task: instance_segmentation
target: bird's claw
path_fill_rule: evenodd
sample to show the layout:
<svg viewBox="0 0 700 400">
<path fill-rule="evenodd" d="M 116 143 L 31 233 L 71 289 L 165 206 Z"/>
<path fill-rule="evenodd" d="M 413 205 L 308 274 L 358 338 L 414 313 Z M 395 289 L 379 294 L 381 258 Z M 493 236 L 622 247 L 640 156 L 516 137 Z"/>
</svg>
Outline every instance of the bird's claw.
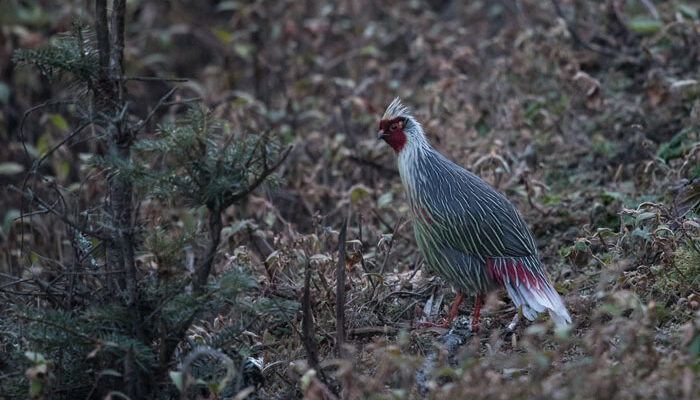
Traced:
<svg viewBox="0 0 700 400">
<path fill-rule="evenodd" d="M 472 321 L 470 325 L 471 329 L 471 332 L 475 333 L 479 331 L 479 326 L 477 321 L 474 321 L 472 318 Z"/>
</svg>

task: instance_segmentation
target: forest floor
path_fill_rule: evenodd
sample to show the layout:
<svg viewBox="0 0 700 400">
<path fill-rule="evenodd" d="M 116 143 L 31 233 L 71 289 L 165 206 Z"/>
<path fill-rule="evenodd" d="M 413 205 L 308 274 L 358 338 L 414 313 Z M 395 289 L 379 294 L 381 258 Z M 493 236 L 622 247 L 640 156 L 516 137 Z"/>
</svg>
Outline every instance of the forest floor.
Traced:
<svg viewBox="0 0 700 400">
<path fill-rule="evenodd" d="M 126 60 L 132 75 L 187 77 L 178 92 L 179 98 L 200 97 L 215 115 L 240 130 L 268 131 L 295 147 L 278 172 L 283 179 L 277 192 L 253 194 L 246 202 L 227 210 L 223 239 L 214 268 L 217 275 L 236 264 L 254 273 L 258 287 L 246 296 L 252 304 L 270 298 L 283 299 L 296 308 L 292 320 L 260 318 L 249 325 L 245 339 L 264 364 L 265 383 L 256 390 L 260 398 L 405 398 L 700 398 L 700 248 L 698 133 L 700 122 L 700 22 L 698 11 L 679 1 L 537 1 L 407 2 L 345 1 L 221 2 L 214 6 L 182 1 L 140 3 L 128 17 Z M 387 104 L 400 95 L 439 152 L 485 179 L 514 202 L 531 229 L 549 277 L 572 313 L 571 329 L 555 329 L 545 314 L 533 323 L 522 319 L 513 331 L 507 327 L 517 312 L 504 291 L 490 294 L 482 311 L 478 333 L 466 329 L 474 298 L 466 297 L 453 330 L 423 327 L 419 321 L 440 322 L 456 295 L 447 283 L 431 274 L 418 253 L 407 203 L 391 148 L 376 140 L 377 124 Z M 8 57 L 14 48 L 40 46 L 86 12 L 68 1 L 64 6 L 39 5 L 0 32 L 1 101 L 3 114 L 0 184 L 20 184 L 23 175 L 15 170 L 23 150 L 17 130 L 25 109 L 70 89 L 70 82 L 46 82 L 35 71 L 13 70 Z M 3 263 L 23 266 L 11 224 L 20 207 L 19 197 L 3 190 L 1 195 Z M 336 287 L 339 258 L 338 242 L 343 222 L 347 220 L 344 311 L 346 338 L 339 358 L 336 343 Z M 27 142 L 38 148 L 43 141 L 58 141 L 64 132 L 60 117 L 49 114 L 26 125 Z M 66 186 L 81 179 L 79 151 L 54 153 L 48 173 Z M 189 332 L 205 341 L 237 316 L 234 309 L 209 310 Z M 145 109 L 162 95 L 162 83 L 134 82 L 130 90 L 135 109 Z M 179 221 L 187 207 L 165 209 L 143 205 L 137 218 Z M 304 310 L 312 315 L 313 340 L 301 329 Z M 52 242 L 32 243 L 37 252 L 55 254 Z M 316 369 L 310 372 L 309 347 L 318 350 Z M 52 229 L 37 216 L 38 231 Z M 303 304 L 305 286 L 309 292 L 309 305 Z"/>
</svg>

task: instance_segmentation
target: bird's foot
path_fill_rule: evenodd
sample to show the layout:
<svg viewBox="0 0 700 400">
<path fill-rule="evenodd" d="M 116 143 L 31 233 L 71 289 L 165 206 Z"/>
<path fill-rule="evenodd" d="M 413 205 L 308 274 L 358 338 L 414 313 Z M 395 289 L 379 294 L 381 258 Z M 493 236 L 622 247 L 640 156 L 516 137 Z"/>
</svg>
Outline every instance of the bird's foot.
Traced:
<svg viewBox="0 0 700 400">
<path fill-rule="evenodd" d="M 479 328 L 478 320 L 472 318 L 471 323 L 471 331 L 474 333 L 478 332 Z"/>
</svg>

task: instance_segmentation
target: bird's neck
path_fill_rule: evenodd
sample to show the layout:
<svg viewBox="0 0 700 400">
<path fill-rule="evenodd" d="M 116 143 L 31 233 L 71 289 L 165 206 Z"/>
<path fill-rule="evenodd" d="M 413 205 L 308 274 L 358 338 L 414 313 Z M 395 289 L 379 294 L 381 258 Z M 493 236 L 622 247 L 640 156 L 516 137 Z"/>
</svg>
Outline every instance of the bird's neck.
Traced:
<svg viewBox="0 0 700 400">
<path fill-rule="evenodd" d="M 417 181 L 424 178 L 426 165 L 425 160 L 429 158 L 431 153 L 436 151 L 430 145 L 425 138 L 422 131 L 418 134 L 412 135 L 398 154 L 397 161 L 399 173 L 404 187 L 411 197 L 413 194 Z"/>
</svg>

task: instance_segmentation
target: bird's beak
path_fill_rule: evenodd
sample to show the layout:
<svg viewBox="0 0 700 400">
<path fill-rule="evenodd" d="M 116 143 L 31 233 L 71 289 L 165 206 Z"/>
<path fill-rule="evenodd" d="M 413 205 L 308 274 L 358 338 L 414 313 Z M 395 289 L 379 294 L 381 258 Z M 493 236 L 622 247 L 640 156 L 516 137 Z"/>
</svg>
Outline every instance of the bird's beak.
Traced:
<svg viewBox="0 0 700 400">
<path fill-rule="evenodd" d="M 379 130 L 377 137 L 377 140 L 383 139 L 385 135 L 384 130 Z"/>
</svg>

